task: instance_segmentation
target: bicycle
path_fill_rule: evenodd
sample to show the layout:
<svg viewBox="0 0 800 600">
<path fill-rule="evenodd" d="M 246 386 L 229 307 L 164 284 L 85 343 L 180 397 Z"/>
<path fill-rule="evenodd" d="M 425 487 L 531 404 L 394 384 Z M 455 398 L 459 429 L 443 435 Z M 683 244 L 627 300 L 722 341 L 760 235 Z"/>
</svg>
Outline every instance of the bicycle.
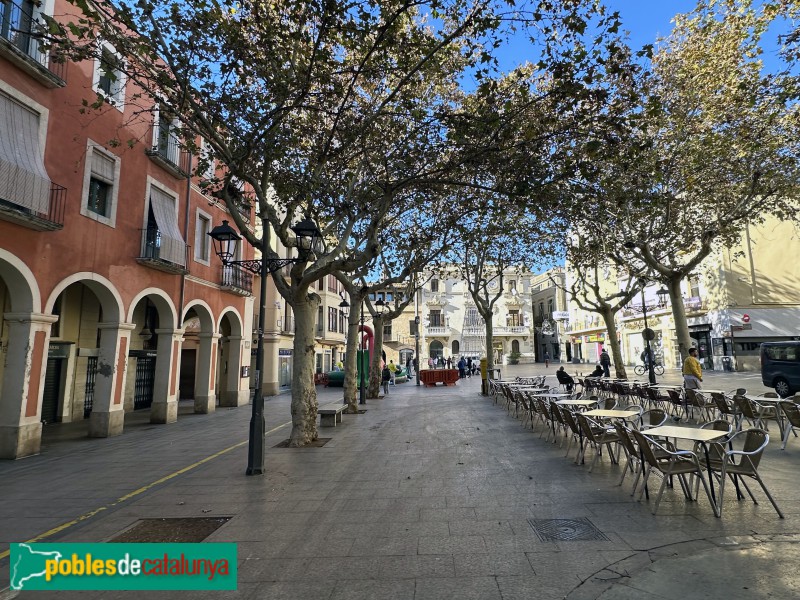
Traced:
<svg viewBox="0 0 800 600">
<path fill-rule="evenodd" d="M 648 370 L 647 366 L 643 364 L 639 364 L 634 367 L 634 373 L 640 376 L 645 374 Z M 654 364 L 654 373 L 659 376 L 664 374 L 664 368 L 661 364 L 658 363 Z"/>
</svg>

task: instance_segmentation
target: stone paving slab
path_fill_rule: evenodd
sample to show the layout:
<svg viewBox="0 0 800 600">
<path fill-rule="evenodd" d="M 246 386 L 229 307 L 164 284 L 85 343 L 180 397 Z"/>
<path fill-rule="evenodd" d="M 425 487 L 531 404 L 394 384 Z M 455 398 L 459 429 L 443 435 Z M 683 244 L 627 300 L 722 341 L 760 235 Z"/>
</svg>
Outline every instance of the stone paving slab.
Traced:
<svg viewBox="0 0 800 600">
<path fill-rule="evenodd" d="M 249 407 L 184 418 L 169 426 L 131 427 L 123 436 L 101 440 L 53 440 L 43 455 L 23 461 L 0 463 L 0 541 L 22 541 L 101 506 L 103 510 L 51 537 L 50 541 L 105 541 L 142 518 L 223 515 L 233 517 L 206 541 L 237 541 L 240 573 L 238 592 L 147 593 L 148 598 L 242 598 L 287 599 L 408 598 L 547 599 L 682 598 L 796 597 L 800 578 L 790 566 L 800 558 L 800 504 L 795 483 L 800 441 L 781 452 L 774 438 L 763 460 L 762 475 L 788 518 L 781 520 L 757 488 L 758 506 L 726 493 L 723 519 L 715 519 L 706 500 L 687 503 L 679 492 L 667 490 L 656 517 L 647 502 L 630 498 L 630 483 L 617 487 L 621 467 L 603 458 L 592 473 L 564 456 L 567 448 L 545 441 L 479 392 L 477 377 L 449 388 L 418 388 L 412 384 L 397 385 L 386 399 L 369 402 L 364 415 L 345 415 L 341 426 L 320 431 L 332 440 L 321 449 L 272 448 L 288 435 L 288 427 L 272 432 L 267 439 L 267 475 L 245 478 L 246 446 L 239 446 L 116 505 L 117 499 L 246 439 Z M 528 519 L 587 518 L 609 539 L 604 541 L 542 542 Z M 268 431 L 288 421 L 288 395 L 266 402 Z M 80 592 L 82 599 L 130 597 L 120 592 Z M 322 403 L 341 396 L 341 389 L 318 389 Z M 0 560 L 0 582 L 7 581 L 8 560 Z M 518 373 L 545 372 L 541 367 L 518 366 Z M 745 588 L 773 594 L 748 596 Z M 675 571 L 687 574 L 676 582 Z M 57 598 L 79 597 L 67 592 Z"/>
</svg>

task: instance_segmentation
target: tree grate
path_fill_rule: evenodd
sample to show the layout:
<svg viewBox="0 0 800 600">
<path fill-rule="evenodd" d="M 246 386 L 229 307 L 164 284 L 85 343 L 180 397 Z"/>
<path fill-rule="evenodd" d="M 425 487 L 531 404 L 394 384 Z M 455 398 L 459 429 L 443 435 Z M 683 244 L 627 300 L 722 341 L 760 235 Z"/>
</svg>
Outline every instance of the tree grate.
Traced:
<svg viewBox="0 0 800 600">
<path fill-rule="evenodd" d="M 159 518 L 141 519 L 124 531 L 110 539 L 109 542 L 122 543 L 196 543 L 202 541 L 227 522 L 232 517 L 227 516 L 221 517 L 167 518 Z"/>
<path fill-rule="evenodd" d="M 333 438 L 317 438 L 317 439 L 303 446 L 297 447 L 293 449 L 315 448 L 319 448 L 324 446 L 328 442 Z M 275 448 L 293 448 L 289 445 L 290 443 L 290 439 L 286 439 L 272 447 Z"/>
<path fill-rule="evenodd" d="M 609 541 L 609 539 L 586 518 L 576 518 L 572 519 L 527 519 L 541 541 Z"/>
</svg>

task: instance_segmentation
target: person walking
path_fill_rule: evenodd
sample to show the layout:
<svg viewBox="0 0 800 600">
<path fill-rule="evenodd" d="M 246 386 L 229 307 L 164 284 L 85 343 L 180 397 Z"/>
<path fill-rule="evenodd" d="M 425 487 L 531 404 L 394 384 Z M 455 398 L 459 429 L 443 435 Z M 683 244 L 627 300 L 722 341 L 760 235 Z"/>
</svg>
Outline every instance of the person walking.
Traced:
<svg viewBox="0 0 800 600">
<path fill-rule="evenodd" d="M 687 389 L 701 389 L 702 375 L 702 366 L 697 357 L 697 350 L 694 346 L 689 349 L 689 355 L 685 360 L 683 364 L 682 372 L 684 380 L 684 387 Z"/>
<path fill-rule="evenodd" d="M 603 348 L 600 355 L 600 365 L 602 366 L 604 377 L 610 378 L 610 370 L 611 360 L 610 356 L 605 348 Z"/>
<path fill-rule="evenodd" d="M 412 365 L 415 360 L 410 355 L 409 357 L 406 364 L 407 376 L 410 378 L 412 375 Z"/>
<path fill-rule="evenodd" d="M 450 357 L 448 357 L 446 362 L 447 364 L 447 369 L 452 369 L 452 358 Z"/>
<path fill-rule="evenodd" d="M 473 370 L 473 361 L 472 357 L 468 357 L 466 361 L 466 370 L 467 376 L 471 378 L 472 375 L 474 371 Z"/>
<path fill-rule="evenodd" d="M 391 358 L 388 366 L 390 373 L 390 384 L 395 385 L 395 381 L 397 369 L 397 364 L 396 366 Z"/>
<path fill-rule="evenodd" d="M 461 379 L 465 378 L 465 375 L 466 363 L 463 356 L 458 360 L 457 366 L 459 373 L 459 378 Z"/>
<path fill-rule="evenodd" d="M 550 355 L 548 351 L 546 350 L 545 349 L 544 356 L 544 360 L 546 368 L 549 368 Z"/>
<path fill-rule="evenodd" d="M 389 369 L 388 365 L 384 365 L 382 373 L 382 383 L 383 387 L 384 395 L 388 395 L 388 391 L 389 385 L 391 378 L 391 372 Z"/>
</svg>

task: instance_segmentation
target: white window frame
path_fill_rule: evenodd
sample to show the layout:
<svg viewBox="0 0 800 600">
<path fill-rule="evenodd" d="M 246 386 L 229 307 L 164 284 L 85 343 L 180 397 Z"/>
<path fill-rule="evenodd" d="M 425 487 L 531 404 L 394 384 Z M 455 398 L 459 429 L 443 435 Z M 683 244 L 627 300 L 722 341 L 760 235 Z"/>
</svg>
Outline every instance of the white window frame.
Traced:
<svg viewBox="0 0 800 600">
<path fill-rule="evenodd" d="M 151 147 L 152 151 L 159 151 L 160 147 L 160 120 L 161 107 L 159 103 L 156 103 L 152 109 L 153 121 Z M 180 151 L 176 143 L 174 156 L 170 155 L 168 145 L 166 158 L 174 164 L 178 166 L 180 158 Z M 169 134 L 172 134 L 173 131 L 180 128 L 180 122 L 177 117 L 173 117 L 170 121 L 170 129 Z"/>
<path fill-rule="evenodd" d="M 200 247 L 197 237 L 200 232 L 199 223 L 203 220 L 207 221 L 209 232 L 213 226 L 213 221 L 210 214 L 196 207 L 195 224 L 195 235 L 193 252 L 192 253 L 194 262 L 208 266 L 210 266 L 211 253 L 211 244 L 210 240 L 206 242 L 206 257 L 199 257 L 197 252 Z"/>
<path fill-rule="evenodd" d="M 216 174 L 216 160 L 212 158 L 211 162 L 207 168 L 204 172 L 199 175 L 206 180 L 211 180 L 215 178 Z M 201 145 L 200 152 L 201 158 L 208 154 L 209 150 L 208 151 L 209 146 L 205 139 L 201 137 Z"/>
<path fill-rule="evenodd" d="M 81 215 L 102 224 L 115 228 L 120 184 L 121 159 L 112 153 L 105 150 L 101 144 L 88 138 L 85 159 L 85 164 L 80 212 Z M 111 192 L 109 216 L 103 216 L 89 209 L 88 204 L 90 188 L 92 157 L 95 152 L 101 153 L 105 157 L 114 161 L 115 165 L 114 170 L 114 180 Z"/>
<path fill-rule="evenodd" d="M 120 65 L 124 65 L 124 59 L 116 50 L 112 45 L 104 41 L 98 41 L 98 55 L 94 61 L 92 90 L 96 93 L 106 98 L 107 103 L 115 107 L 119 112 L 124 112 L 125 102 L 125 94 L 127 79 L 125 73 L 121 70 L 115 70 L 116 79 L 113 83 L 113 91 L 110 95 L 106 96 L 105 92 L 99 87 L 102 56 L 105 51 L 114 56 Z"/>
</svg>

